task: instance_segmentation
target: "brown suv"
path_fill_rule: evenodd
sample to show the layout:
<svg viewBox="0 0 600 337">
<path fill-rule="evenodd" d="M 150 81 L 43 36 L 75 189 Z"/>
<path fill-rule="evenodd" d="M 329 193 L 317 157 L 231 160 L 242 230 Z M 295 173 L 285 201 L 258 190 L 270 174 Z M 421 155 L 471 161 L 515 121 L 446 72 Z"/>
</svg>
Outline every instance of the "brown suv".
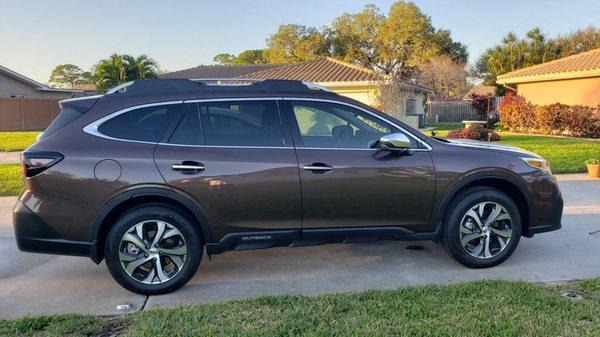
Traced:
<svg viewBox="0 0 600 337">
<path fill-rule="evenodd" d="M 375 239 L 436 240 L 458 262 L 474 268 L 494 266 L 509 258 L 522 236 L 560 229 L 563 200 L 546 161 L 536 155 L 516 148 L 481 143 L 429 138 L 397 120 L 370 107 L 312 84 L 293 81 L 234 81 L 227 85 L 215 85 L 215 81 L 174 79 L 138 81 L 117 87 L 105 95 L 61 101 L 62 113 L 30 148 L 22 153 L 25 187 L 14 209 L 14 225 L 19 248 L 24 251 L 87 256 L 97 263 L 105 259 L 112 276 L 125 288 L 144 294 L 168 293 L 182 286 L 196 273 L 205 247 L 208 255 L 233 250 L 356 242 Z"/>
</svg>

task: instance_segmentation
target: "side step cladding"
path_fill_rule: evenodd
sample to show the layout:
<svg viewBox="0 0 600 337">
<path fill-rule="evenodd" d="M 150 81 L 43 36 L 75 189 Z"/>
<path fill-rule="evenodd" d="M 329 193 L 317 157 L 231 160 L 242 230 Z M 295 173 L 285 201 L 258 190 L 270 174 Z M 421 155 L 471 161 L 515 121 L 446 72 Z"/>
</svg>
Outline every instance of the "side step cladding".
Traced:
<svg viewBox="0 0 600 337">
<path fill-rule="evenodd" d="M 232 233 L 228 234 L 218 243 L 206 243 L 207 254 L 218 254 L 226 251 L 235 250 L 241 250 L 260 249 L 285 246 L 292 247 L 312 246 L 333 243 L 352 243 L 373 241 L 380 240 L 432 240 L 434 233 L 416 233 L 401 227 L 361 227 L 357 228 L 337 228 L 269 231 Z"/>
</svg>

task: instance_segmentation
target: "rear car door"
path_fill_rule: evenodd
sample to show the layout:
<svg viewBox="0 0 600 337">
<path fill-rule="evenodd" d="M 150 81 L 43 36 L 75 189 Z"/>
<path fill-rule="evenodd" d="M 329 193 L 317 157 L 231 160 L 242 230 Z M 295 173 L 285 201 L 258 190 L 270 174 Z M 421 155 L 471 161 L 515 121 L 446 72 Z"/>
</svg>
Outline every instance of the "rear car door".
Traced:
<svg viewBox="0 0 600 337">
<path fill-rule="evenodd" d="M 346 227 L 396 227 L 401 234 L 404 229 L 415 232 L 427 230 L 435 191 L 434 169 L 428 146 L 402 129 L 359 107 L 333 101 L 286 99 L 286 109 L 290 123 L 299 163 L 302 194 L 302 217 L 303 237 L 308 229 L 326 229 Z M 411 154 L 387 152 L 372 148 L 372 144 L 382 136 L 391 133 L 405 133 L 411 140 Z"/>
<path fill-rule="evenodd" d="M 298 230 L 299 235 L 301 210 L 299 176 L 296 157 L 289 133 L 289 127 L 283 129 L 277 100 L 273 99 L 229 100 L 191 102 L 171 135 L 157 146 L 154 156 L 158 168 L 170 186 L 193 197 L 202 209 L 212 230 L 214 239 L 219 242 L 226 234 L 236 233 L 263 232 L 277 230 Z M 268 236 L 249 236 L 245 239 L 273 239 Z"/>
</svg>

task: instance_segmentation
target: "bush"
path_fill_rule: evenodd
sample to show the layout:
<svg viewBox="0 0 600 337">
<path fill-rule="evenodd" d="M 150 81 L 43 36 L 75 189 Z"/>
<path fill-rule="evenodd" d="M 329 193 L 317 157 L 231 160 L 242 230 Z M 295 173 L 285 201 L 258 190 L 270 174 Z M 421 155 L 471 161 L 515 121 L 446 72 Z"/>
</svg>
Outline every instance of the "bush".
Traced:
<svg viewBox="0 0 600 337">
<path fill-rule="evenodd" d="M 487 119 L 489 113 L 493 110 L 494 106 L 494 99 L 495 95 L 490 93 L 481 95 L 479 94 L 473 93 L 468 96 L 472 100 L 471 103 L 472 108 L 483 118 Z"/>
<path fill-rule="evenodd" d="M 501 101 L 498 108 L 500 113 L 500 123 L 502 127 L 515 132 L 528 132 L 534 128 L 535 124 L 535 107 L 520 97 L 511 92 L 509 92 Z"/>
<path fill-rule="evenodd" d="M 590 160 L 586 160 L 585 164 L 588 165 L 600 165 L 600 160 L 598 159 L 588 159 Z"/>
<path fill-rule="evenodd" d="M 475 125 L 470 128 L 466 128 L 456 129 L 449 132 L 447 136 L 449 138 L 458 138 L 475 140 L 488 141 L 499 141 L 501 137 L 497 133 L 490 129 L 484 128 L 479 125 Z"/>
<path fill-rule="evenodd" d="M 549 105 L 537 106 L 525 101 L 522 97 L 517 96 L 513 93 L 508 93 L 504 98 L 499 105 L 500 117 L 500 122 L 503 128 L 515 132 L 525 132 L 554 135 L 565 135 L 577 137 L 600 138 L 600 108 L 594 108 L 582 106 L 571 106 L 557 103 Z"/>
<path fill-rule="evenodd" d="M 487 124 L 486 125 L 487 128 L 491 129 L 495 128 L 497 123 L 499 122 L 499 118 L 498 113 L 494 112 L 495 106 L 494 107 L 495 94 L 491 93 L 484 94 L 480 95 L 480 94 L 473 93 L 468 96 L 471 100 L 471 106 L 482 119 L 486 120 Z"/>
</svg>

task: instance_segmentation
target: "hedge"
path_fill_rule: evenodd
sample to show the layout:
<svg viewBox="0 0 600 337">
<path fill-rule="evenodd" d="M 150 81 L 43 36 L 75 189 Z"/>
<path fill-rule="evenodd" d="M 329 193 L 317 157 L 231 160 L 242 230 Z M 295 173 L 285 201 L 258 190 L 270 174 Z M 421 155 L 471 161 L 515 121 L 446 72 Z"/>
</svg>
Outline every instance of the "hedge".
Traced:
<svg viewBox="0 0 600 337">
<path fill-rule="evenodd" d="M 500 123 L 502 127 L 514 132 L 527 133 L 533 133 L 553 135 L 564 135 L 577 137 L 596 138 L 600 138 L 600 106 L 595 108 L 575 105 L 571 106 L 557 103 L 549 105 L 535 105 L 528 102 L 523 98 L 518 96 L 513 93 L 508 93 L 499 104 L 500 119 Z"/>
</svg>

